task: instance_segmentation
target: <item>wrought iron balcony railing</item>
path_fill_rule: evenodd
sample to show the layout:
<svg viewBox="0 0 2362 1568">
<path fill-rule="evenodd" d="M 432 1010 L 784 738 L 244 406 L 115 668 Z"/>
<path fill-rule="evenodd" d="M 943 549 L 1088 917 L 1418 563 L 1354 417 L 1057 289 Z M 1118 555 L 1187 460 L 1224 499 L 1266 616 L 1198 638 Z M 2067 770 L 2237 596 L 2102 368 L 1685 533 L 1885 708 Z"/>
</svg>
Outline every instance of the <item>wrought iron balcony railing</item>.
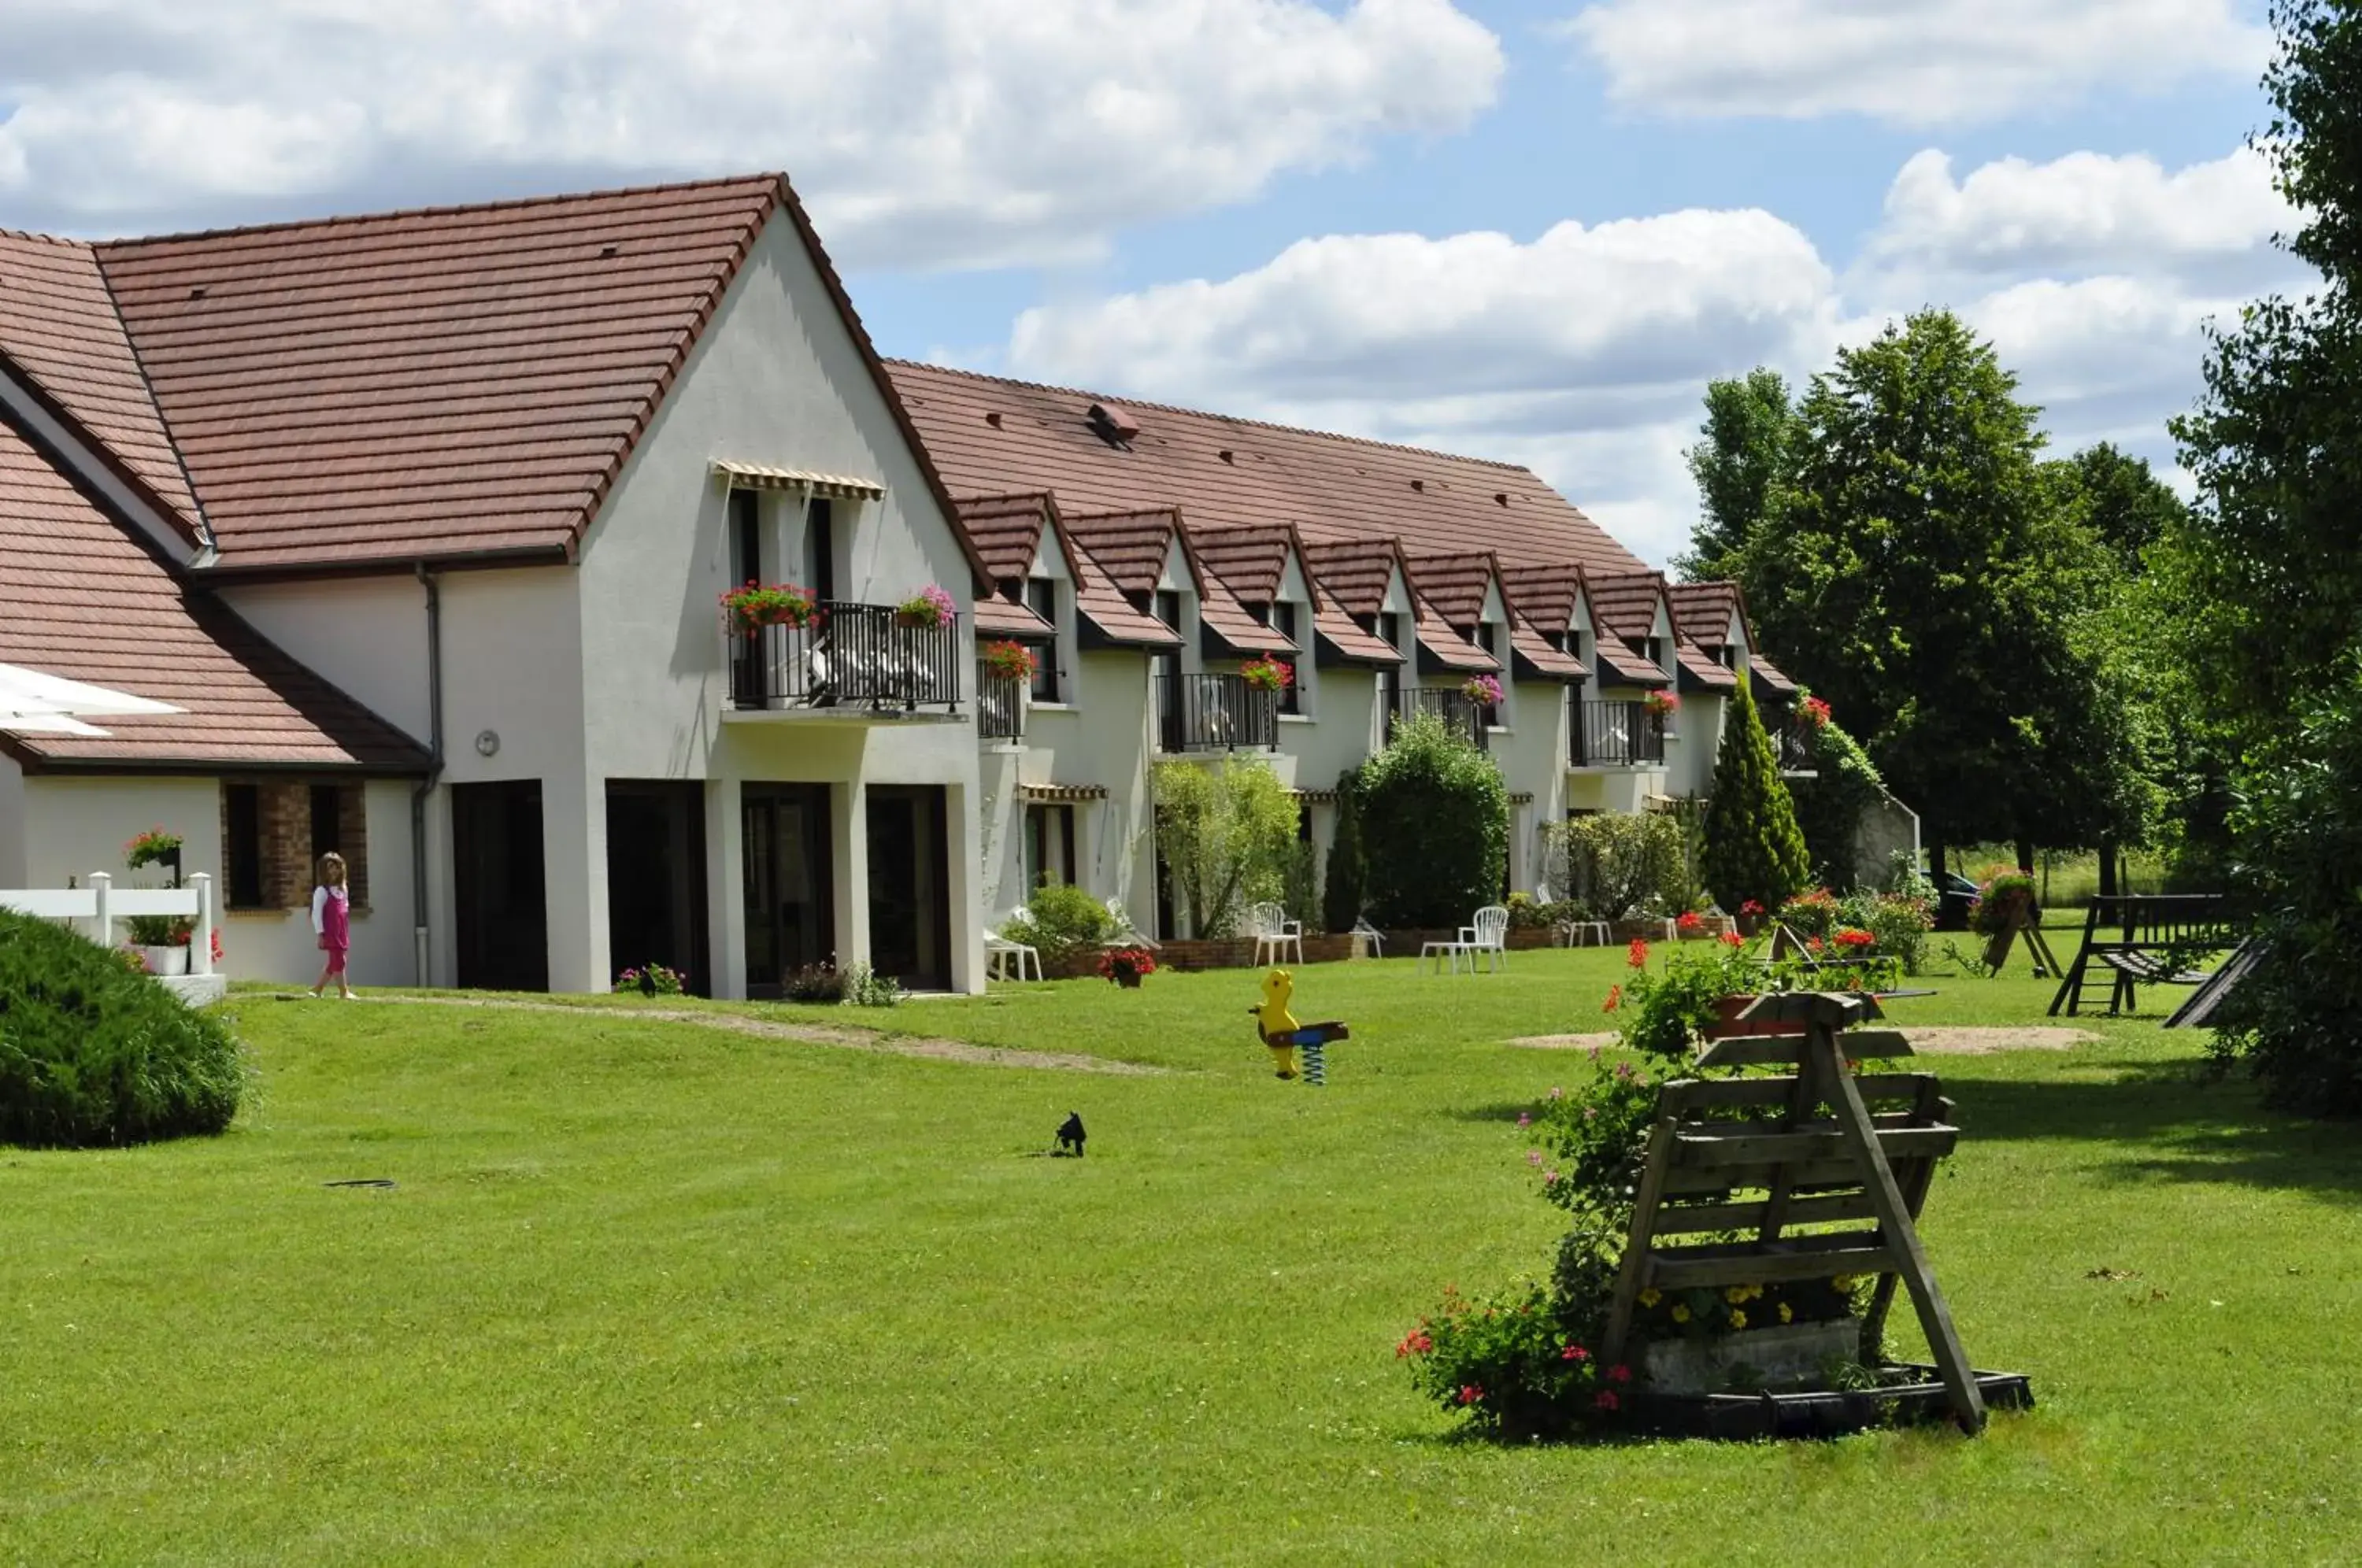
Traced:
<svg viewBox="0 0 2362 1568">
<path fill-rule="evenodd" d="M 1249 684 L 1240 674 L 1159 675 L 1156 685 L 1159 750 L 1171 754 L 1276 747 L 1278 735 L 1278 693 Z"/>
<path fill-rule="evenodd" d="M 807 625 L 768 625 L 731 637 L 731 701 L 740 710 L 846 709 L 882 712 L 956 706 L 961 697 L 960 633 L 956 615 L 933 625 L 906 624 L 894 606 L 825 601 Z"/>
<path fill-rule="evenodd" d="M 1479 750 L 1489 749 L 1488 728 L 1494 712 L 1489 706 L 1479 703 L 1461 690 L 1449 688 L 1400 689 L 1395 709 L 1387 714 L 1386 739 L 1391 742 L 1398 725 L 1419 714 L 1431 714 L 1440 719 L 1446 726 Z"/>
<path fill-rule="evenodd" d="M 1661 765 L 1665 758 L 1665 727 L 1663 716 L 1639 701 L 1590 701 L 1577 703 L 1578 718 L 1570 729 L 1570 764 L 1578 767 L 1610 767 Z"/>
<path fill-rule="evenodd" d="M 992 674 L 980 667 L 977 679 L 977 709 L 979 735 L 986 740 L 1013 741 L 1024 738 L 1029 682 L 1021 679 Z"/>
</svg>

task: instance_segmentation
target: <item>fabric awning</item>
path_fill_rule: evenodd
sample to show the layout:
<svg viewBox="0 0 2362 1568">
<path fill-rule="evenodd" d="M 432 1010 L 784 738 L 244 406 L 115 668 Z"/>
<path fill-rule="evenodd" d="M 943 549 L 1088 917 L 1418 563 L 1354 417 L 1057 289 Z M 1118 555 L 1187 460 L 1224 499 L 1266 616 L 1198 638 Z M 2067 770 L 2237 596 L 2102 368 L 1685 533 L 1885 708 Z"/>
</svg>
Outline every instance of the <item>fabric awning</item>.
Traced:
<svg viewBox="0 0 2362 1568">
<path fill-rule="evenodd" d="M 1058 784 L 1021 784 L 1020 794 L 1028 802 L 1078 802 L 1105 800 L 1109 792 L 1104 785 Z"/>
<path fill-rule="evenodd" d="M 712 473 L 724 477 L 734 488 L 789 491 L 834 499 L 882 501 L 886 492 L 883 485 L 866 479 L 797 469 L 729 461 L 716 459 L 712 465 Z"/>
<path fill-rule="evenodd" d="M 1752 654 L 1748 657 L 1754 685 L 1782 698 L 1793 697 L 1798 690 L 1797 684 L 1761 656 Z"/>
<path fill-rule="evenodd" d="M 1663 672 L 1644 657 L 1630 652 L 1613 637 L 1602 637 L 1596 644 L 1597 661 L 1601 666 L 1601 683 L 1661 688 L 1671 683 Z"/>
<path fill-rule="evenodd" d="M 1238 602 L 1224 592 L 1208 591 L 1199 600 L 1199 621 L 1204 632 L 1223 645 L 1222 649 L 1209 650 L 1217 657 L 1250 657 L 1264 654 L 1297 656 L 1301 651 L 1294 642 L 1275 629 L 1257 623 Z"/>
<path fill-rule="evenodd" d="M 1680 689 L 1684 691 L 1701 690 L 1723 692 L 1735 691 L 1738 684 L 1735 673 L 1705 655 L 1701 649 L 1690 645 L 1676 645 L 1677 672 Z"/>
<path fill-rule="evenodd" d="M 1490 654 L 1446 628 L 1429 629 L 1422 625 L 1417 634 L 1419 649 L 1433 664 L 1452 671 L 1471 673 L 1497 673 L 1501 666 Z"/>
<path fill-rule="evenodd" d="M 1401 653 L 1384 640 L 1365 631 L 1347 614 L 1341 611 L 1324 608 L 1315 613 L 1314 627 L 1321 648 L 1332 651 L 1339 662 L 1392 666 L 1403 663 Z"/>
<path fill-rule="evenodd" d="M 1524 624 L 1512 624 L 1510 637 L 1514 667 L 1518 672 L 1529 674 L 1537 679 L 1577 682 L 1586 679 L 1588 673 L 1580 660 L 1551 645 L 1541 633 Z"/>
<path fill-rule="evenodd" d="M 981 597 L 976 602 L 975 625 L 978 635 L 1033 641 L 1049 641 L 1055 637 L 1055 628 L 1031 608 L 1011 602 L 996 594 Z"/>
</svg>

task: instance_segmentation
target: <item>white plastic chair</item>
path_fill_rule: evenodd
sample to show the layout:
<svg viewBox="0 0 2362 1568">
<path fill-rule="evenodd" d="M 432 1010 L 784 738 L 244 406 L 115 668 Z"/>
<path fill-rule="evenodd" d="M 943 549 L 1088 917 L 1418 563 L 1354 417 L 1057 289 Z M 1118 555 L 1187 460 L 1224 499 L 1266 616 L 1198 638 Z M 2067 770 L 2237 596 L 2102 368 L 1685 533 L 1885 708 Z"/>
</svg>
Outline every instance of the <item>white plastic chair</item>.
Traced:
<svg viewBox="0 0 2362 1568">
<path fill-rule="evenodd" d="M 1110 897 L 1103 901 L 1109 917 L 1113 939 L 1120 944 L 1142 946 L 1152 951 L 1161 951 L 1161 944 L 1137 930 L 1120 897 Z"/>
<path fill-rule="evenodd" d="M 1254 964 L 1259 967 L 1267 961 L 1275 963 L 1285 956 L 1287 947 L 1294 946 L 1297 963 L 1303 963 L 1301 922 L 1287 919 L 1281 904 L 1267 901 L 1255 904 L 1250 910 L 1251 933 L 1255 942 Z"/>
<path fill-rule="evenodd" d="M 1035 947 L 1005 937 L 997 931 L 988 930 L 984 935 L 988 977 L 1005 981 L 1010 978 L 1007 971 L 1012 959 L 1015 963 L 1017 981 L 1025 980 L 1027 960 L 1031 961 L 1035 980 L 1044 979 L 1040 954 Z M 1026 911 L 1017 909 L 1010 911 L 1009 919 L 1012 920 Z"/>
<path fill-rule="evenodd" d="M 1360 939 L 1367 945 L 1372 956 L 1383 958 L 1384 936 L 1365 917 L 1358 917 L 1350 934 Z"/>
<path fill-rule="evenodd" d="M 1459 928 L 1458 942 L 1453 944 L 1452 963 L 1455 973 L 1460 955 L 1466 955 L 1473 975 L 1478 955 L 1485 955 L 1490 969 L 1495 972 L 1506 965 L 1506 934 L 1508 928 L 1508 911 L 1505 906 L 1486 906 L 1475 912 L 1473 925 Z"/>
</svg>

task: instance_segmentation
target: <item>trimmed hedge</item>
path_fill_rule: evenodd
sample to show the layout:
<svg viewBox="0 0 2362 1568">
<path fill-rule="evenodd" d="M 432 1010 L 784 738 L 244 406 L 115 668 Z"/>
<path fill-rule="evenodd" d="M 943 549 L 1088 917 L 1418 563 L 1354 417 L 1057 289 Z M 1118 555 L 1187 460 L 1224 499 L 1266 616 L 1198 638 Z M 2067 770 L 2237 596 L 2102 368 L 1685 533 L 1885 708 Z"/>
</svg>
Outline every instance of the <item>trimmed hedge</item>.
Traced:
<svg viewBox="0 0 2362 1568">
<path fill-rule="evenodd" d="M 52 1148 L 121 1145 L 224 1130 L 238 1110 L 244 1070 L 237 1043 L 218 1020 L 196 1011 L 114 953 L 50 922 L 0 910 L 0 1143 Z"/>
<path fill-rule="evenodd" d="M 1363 766 L 1356 792 L 1367 870 L 1367 898 L 1377 922 L 1386 927 L 1458 927 L 1480 907 L 1500 903 L 1507 863 L 1509 810 L 1506 787 L 1495 761 L 1430 714 L 1420 714 L 1398 728 L 1392 743 Z"/>
</svg>

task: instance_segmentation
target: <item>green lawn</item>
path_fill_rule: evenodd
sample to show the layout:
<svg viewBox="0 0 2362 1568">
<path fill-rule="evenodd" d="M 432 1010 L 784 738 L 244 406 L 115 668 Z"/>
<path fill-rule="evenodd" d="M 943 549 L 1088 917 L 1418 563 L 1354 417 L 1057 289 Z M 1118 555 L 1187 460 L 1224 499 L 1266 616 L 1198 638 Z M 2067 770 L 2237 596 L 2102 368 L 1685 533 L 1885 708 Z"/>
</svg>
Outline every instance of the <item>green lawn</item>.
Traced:
<svg viewBox="0 0 2362 1568">
<path fill-rule="evenodd" d="M 1303 969 L 1296 1011 L 1352 1021 L 1324 1091 L 1275 1082 L 1248 1025 L 1253 974 L 1156 975 L 1140 993 L 1079 981 L 875 1012 L 735 1010 L 1126 1059 L 1171 1070 L 1138 1077 L 978 1066 L 764 1039 L 636 1017 L 632 1004 L 550 1012 L 233 999 L 258 1088 L 228 1137 L 116 1154 L 0 1153 L 0 1562 L 2348 1562 L 2362 1533 L 2362 1152 L 2352 1133 L 2262 1114 L 2246 1089 L 2191 1083 L 2200 1038 L 2103 1020 L 2079 1050 L 1941 1058 L 1969 1136 L 1931 1200 L 1925 1234 L 1973 1359 L 2031 1375 L 2041 1406 L 1970 1442 L 1942 1430 L 1795 1445 L 1631 1444 L 1513 1450 L 1464 1441 L 1412 1393 L 1390 1347 L 1448 1282 L 1485 1290 L 1545 1263 L 1555 1213 L 1535 1198 L 1514 1119 L 1520 1105 L 1590 1070 L 1581 1055 L 1507 1047 L 1508 1036 L 1591 1030 L 1620 953 L 1520 953 L 1501 977 L 1421 978 L 1403 961 Z M 1894 1004 L 1897 1022 L 2039 1023 L 2049 992 L 2020 962 L 2001 980 L 1936 979 L 1940 997 Z M 1087 1160 L 1033 1158 L 1069 1109 L 1090 1125 Z M 322 1184 L 390 1177 L 391 1192 Z"/>
</svg>

